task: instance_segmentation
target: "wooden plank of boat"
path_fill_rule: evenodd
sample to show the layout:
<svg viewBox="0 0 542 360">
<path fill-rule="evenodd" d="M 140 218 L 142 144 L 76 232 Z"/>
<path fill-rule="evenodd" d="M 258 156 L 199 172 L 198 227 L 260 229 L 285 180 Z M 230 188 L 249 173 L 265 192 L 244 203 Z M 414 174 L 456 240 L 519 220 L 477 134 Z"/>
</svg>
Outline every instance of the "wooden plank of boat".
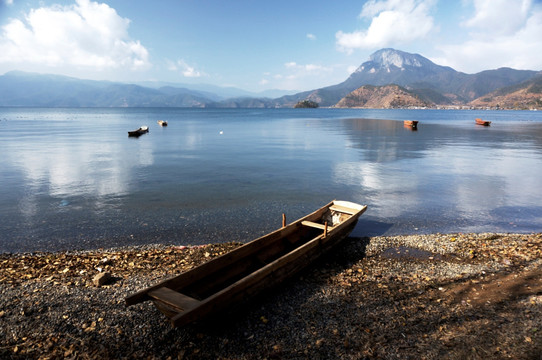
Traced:
<svg viewBox="0 0 542 360">
<path fill-rule="evenodd" d="M 149 126 L 141 126 L 141 127 L 133 131 L 128 131 L 128 135 L 131 136 L 136 136 L 136 137 L 149 132 L 148 127 Z"/>
<path fill-rule="evenodd" d="M 282 281 L 305 267 L 349 235 L 355 226 L 359 217 L 366 211 L 367 206 L 345 201 L 334 200 L 316 211 L 279 229 L 252 241 L 232 251 L 188 271 L 131 295 L 125 299 L 127 306 L 150 300 L 167 317 L 173 326 L 181 326 L 192 322 L 201 320 L 240 304 Z"/>
<path fill-rule="evenodd" d="M 167 121 L 162 120 L 158 120 L 157 123 L 161 126 L 166 126 L 168 125 Z"/>
<path fill-rule="evenodd" d="M 417 129 L 417 127 L 418 121 L 412 120 L 405 120 L 404 122 L 404 126 L 407 127 L 409 127 L 413 129 Z"/>
<path fill-rule="evenodd" d="M 484 120 L 480 118 L 476 118 L 475 121 L 477 125 L 488 126 L 490 126 L 491 122 L 491 121 Z"/>
<path fill-rule="evenodd" d="M 325 224 L 316 223 L 311 221 L 302 221 L 302 225 L 311 227 L 323 230 L 327 228 L 329 230 L 333 229 L 333 226 L 328 226 Z"/>
</svg>

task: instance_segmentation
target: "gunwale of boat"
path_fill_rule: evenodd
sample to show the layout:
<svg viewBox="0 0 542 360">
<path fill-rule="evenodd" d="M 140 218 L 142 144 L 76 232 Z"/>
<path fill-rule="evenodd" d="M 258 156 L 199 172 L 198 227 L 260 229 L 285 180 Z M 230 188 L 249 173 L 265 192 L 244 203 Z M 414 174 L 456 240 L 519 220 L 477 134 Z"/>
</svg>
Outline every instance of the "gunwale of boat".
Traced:
<svg viewBox="0 0 542 360">
<path fill-rule="evenodd" d="M 348 235 L 355 225 L 360 215 L 366 210 L 367 206 L 343 201 L 334 200 L 325 206 L 285 226 L 241 246 L 232 251 L 188 271 L 140 291 L 126 298 L 126 305 L 130 305 L 151 299 L 157 308 L 169 318 L 173 326 L 183 325 L 199 319 L 209 313 L 218 311 L 255 295 L 264 289 L 275 285 L 307 265 L 340 240 Z M 322 217 L 334 206 L 341 214 L 349 214 L 338 226 L 321 224 Z"/>
</svg>

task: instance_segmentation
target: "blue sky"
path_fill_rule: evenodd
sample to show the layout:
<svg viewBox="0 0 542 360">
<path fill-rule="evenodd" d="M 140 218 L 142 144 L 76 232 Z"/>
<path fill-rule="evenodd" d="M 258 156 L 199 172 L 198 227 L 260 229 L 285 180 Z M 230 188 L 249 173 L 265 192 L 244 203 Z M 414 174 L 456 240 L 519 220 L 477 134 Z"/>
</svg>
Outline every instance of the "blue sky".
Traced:
<svg viewBox="0 0 542 360">
<path fill-rule="evenodd" d="M 446 65 L 467 73 L 506 66 L 518 69 L 542 70 L 542 0 L 402 0 L 336 1 L 178 0 L 39 0 L 0 0 L 0 74 L 13 70 L 60 74 L 88 79 L 122 81 L 126 82 L 153 80 L 188 84 L 201 83 L 236 87 L 256 92 L 268 89 L 309 90 L 342 82 L 375 51 L 387 47 L 420 54 L 441 65 Z"/>
</svg>

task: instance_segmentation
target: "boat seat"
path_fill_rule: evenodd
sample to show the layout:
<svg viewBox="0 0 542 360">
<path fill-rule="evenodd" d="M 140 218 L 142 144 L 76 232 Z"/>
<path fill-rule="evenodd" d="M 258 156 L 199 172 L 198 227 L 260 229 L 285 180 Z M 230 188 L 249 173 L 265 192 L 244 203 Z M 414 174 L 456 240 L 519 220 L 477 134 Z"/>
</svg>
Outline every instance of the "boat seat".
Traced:
<svg viewBox="0 0 542 360">
<path fill-rule="evenodd" d="M 160 287 L 147 293 L 152 298 L 158 300 L 179 310 L 186 311 L 196 307 L 199 305 L 200 301 L 196 299 L 183 294 L 173 290 L 166 287 Z"/>
<path fill-rule="evenodd" d="M 325 229 L 325 225 L 323 224 L 316 223 L 311 221 L 302 221 L 302 225 L 311 227 L 316 228 L 323 230 Z M 335 228 L 334 227 L 329 225 L 328 225 L 327 229 L 329 231 Z"/>
<path fill-rule="evenodd" d="M 358 212 L 359 210 L 354 209 L 338 205 L 333 205 L 329 207 L 330 210 L 348 214 L 352 215 Z"/>
</svg>

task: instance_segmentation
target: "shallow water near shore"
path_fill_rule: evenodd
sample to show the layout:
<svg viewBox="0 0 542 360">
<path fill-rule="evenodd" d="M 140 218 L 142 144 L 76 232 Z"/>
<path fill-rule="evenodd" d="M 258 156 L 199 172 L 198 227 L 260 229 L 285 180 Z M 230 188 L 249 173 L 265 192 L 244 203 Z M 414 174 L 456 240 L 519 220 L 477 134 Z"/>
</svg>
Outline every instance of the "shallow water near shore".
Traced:
<svg viewBox="0 0 542 360">
<path fill-rule="evenodd" d="M 96 248 L 153 243 L 200 244 L 234 241 L 248 241 L 280 226 L 282 212 L 292 221 L 334 199 L 344 199 L 370 205 L 354 230 L 353 236 L 364 236 L 448 232 L 542 232 L 542 180 L 542 112 L 526 111 L 365 110 L 343 109 L 44 109 L 2 108 L 0 112 L 0 252 L 43 251 Z M 127 132 L 148 125 L 151 131 L 137 138 L 129 138 Z M 403 127 L 403 120 L 419 120 L 418 131 Z M 493 122 L 490 127 L 476 126 L 473 121 L 477 116 Z M 159 127 L 157 120 L 168 120 L 168 127 Z"/>
</svg>

